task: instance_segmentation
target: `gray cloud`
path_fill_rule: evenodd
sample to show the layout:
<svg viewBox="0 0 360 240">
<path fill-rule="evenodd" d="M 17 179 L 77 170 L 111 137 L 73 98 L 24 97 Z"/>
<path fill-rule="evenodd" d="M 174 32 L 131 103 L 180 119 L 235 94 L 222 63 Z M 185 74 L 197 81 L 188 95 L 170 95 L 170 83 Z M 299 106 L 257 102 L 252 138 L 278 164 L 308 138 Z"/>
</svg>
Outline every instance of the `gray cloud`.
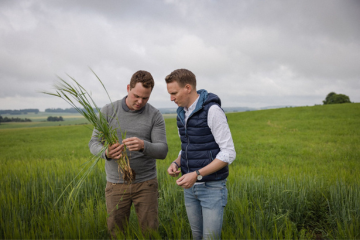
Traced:
<svg viewBox="0 0 360 240">
<path fill-rule="evenodd" d="M 150 71 L 157 81 L 150 102 L 157 107 L 176 107 L 169 99 L 163 78 L 176 68 L 188 68 L 196 74 L 199 87 L 218 94 L 222 98 L 223 106 L 237 106 L 260 107 L 272 105 L 319 105 L 330 91 L 347 94 L 352 101 L 359 102 L 360 77 L 360 30 L 357 25 L 360 20 L 360 5 L 358 1 L 325 0 L 321 1 L 218 1 L 214 0 L 184 1 L 171 0 L 159 1 L 44 1 L 0 1 L 0 53 L 0 109 L 67 107 L 66 102 L 38 93 L 42 90 L 50 91 L 57 75 L 67 79 L 66 73 L 80 81 L 93 95 L 100 106 L 109 102 L 89 69 L 90 66 L 103 80 L 113 99 L 122 98 L 126 93 L 126 87 L 133 72 L 142 69 Z"/>
</svg>

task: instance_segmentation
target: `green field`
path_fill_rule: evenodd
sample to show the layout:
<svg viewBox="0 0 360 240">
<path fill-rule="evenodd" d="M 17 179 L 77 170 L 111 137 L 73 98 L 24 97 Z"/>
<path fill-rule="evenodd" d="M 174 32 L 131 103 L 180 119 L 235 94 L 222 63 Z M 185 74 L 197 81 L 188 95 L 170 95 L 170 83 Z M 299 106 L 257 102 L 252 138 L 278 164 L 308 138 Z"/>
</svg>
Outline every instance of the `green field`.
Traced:
<svg viewBox="0 0 360 240">
<path fill-rule="evenodd" d="M 222 239 L 360 239 L 360 103 L 276 109 L 227 114 L 237 153 L 236 160 L 230 166 L 230 175 L 227 183 L 229 194 L 224 219 Z M 0 124 L 0 239 L 7 239 L 104 239 L 109 238 L 106 228 L 106 211 L 104 193 L 105 183 L 104 161 L 100 162 L 94 172 L 87 180 L 76 202 L 72 203 L 73 210 L 66 209 L 66 195 L 55 207 L 54 204 L 64 189 L 78 173 L 84 163 L 91 158 L 87 145 L 92 131 L 90 125 L 72 125 L 66 126 L 41 127 L 33 128 L 8 128 Z M 157 161 L 159 185 L 159 209 L 160 227 L 158 232 L 152 234 L 151 238 L 162 239 L 191 239 L 191 231 L 186 217 L 182 189 L 175 184 L 175 180 L 166 174 L 167 167 L 177 156 L 180 147 L 175 118 L 166 118 L 167 138 L 169 146 L 169 152 L 166 159 Z M 134 211 L 125 237 L 129 239 L 144 239 L 139 230 Z"/>
<path fill-rule="evenodd" d="M 88 122 L 81 114 L 77 113 L 55 113 L 39 112 L 38 114 L 32 113 L 18 115 L 4 114 L 0 115 L 3 117 L 14 118 L 19 118 L 23 119 L 27 118 L 31 120 L 31 122 L 5 122 L 0 124 L 0 129 L 21 128 L 39 127 L 60 126 L 79 125 L 88 124 Z M 46 120 L 50 116 L 57 117 L 62 116 L 65 121 L 54 122 L 50 122 Z M 177 114 L 164 114 L 164 119 L 171 118 L 175 118 Z"/>
<path fill-rule="evenodd" d="M 41 127 L 58 126 L 76 125 L 87 124 L 88 122 L 83 116 L 78 113 L 55 113 L 39 112 L 38 114 L 32 113 L 17 115 L 4 114 L 0 115 L 3 117 L 14 118 L 20 118 L 22 119 L 27 118 L 31 120 L 31 122 L 9 122 L 1 123 L 0 128 L 0 129 L 19 128 Z M 57 117 L 62 116 L 64 120 L 65 121 L 53 122 L 48 122 L 47 119 L 50 116 Z"/>
</svg>

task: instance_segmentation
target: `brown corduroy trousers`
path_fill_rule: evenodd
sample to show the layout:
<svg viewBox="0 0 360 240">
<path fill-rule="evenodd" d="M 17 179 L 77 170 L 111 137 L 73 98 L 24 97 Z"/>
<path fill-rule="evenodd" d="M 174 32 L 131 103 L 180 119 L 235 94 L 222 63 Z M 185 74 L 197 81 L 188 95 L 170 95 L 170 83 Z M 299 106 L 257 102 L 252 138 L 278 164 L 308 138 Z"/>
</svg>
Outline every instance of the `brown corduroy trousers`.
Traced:
<svg viewBox="0 0 360 240">
<path fill-rule="evenodd" d="M 159 225 L 158 218 L 158 183 L 157 178 L 155 178 L 144 182 L 131 184 L 118 184 L 107 182 L 106 188 L 105 190 L 106 204 L 108 216 L 107 222 L 109 233 L 114 237 L 115 237 L 117 229 L 124 230 L 124 226 L 128 223 L 130 214 L 131 205 L 134 204 L 139 223 L 143 232 L 150 230 L 157 230 Z"/>
</svg>

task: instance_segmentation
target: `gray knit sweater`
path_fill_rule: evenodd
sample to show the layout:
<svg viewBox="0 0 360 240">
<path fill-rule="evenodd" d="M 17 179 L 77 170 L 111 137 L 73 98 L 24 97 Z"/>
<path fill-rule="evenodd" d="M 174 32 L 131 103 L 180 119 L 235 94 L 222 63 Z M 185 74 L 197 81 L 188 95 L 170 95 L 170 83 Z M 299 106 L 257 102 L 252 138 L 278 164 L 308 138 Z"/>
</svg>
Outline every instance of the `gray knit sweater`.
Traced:
<svg viewBox="0 0 360 240">
<path fill-rule="evenodd" d="M 102 108 L 101 112 L 105 115 L 110 126 L 117 129 L 117 133 L 121 144 L 121 132 L 126 134 L 126 138 L 135 137 L 144 140 L 144 149 L 142 152 L 136 151 L 127 151 L 130 161 L 130 166 L 136 172 L 136 177 L 133 183 L 143 182 L 154 178 L 157 176 L 156 169 L 156 159 L 162 159 L 166 158 L 168 148 L 166 139 L 165 124 L 164 120 L 161 114 L 158 110 L 148 103 L 142 109 L 135 111 L 130 110 L 127 106 L 125 101 L 126 97 L 123 99 L 107 105 Z M 105 168 L 107 181 L 114 183 L 124 183 L 122 177 L 118 171 L 118 163 L 114 160 L 110 159 L 105 161 Z M 94 129 L 92 137 L 89 143 L 90 152 L 95 155 L 99 153 L 103 146 L 102 144 L 96 136 L 97 130 Z M 119 123 L 117 122 L 116 115 L 118 116 Z M 102 157 L 106 159 L 105 152 Z"/>
</svg>

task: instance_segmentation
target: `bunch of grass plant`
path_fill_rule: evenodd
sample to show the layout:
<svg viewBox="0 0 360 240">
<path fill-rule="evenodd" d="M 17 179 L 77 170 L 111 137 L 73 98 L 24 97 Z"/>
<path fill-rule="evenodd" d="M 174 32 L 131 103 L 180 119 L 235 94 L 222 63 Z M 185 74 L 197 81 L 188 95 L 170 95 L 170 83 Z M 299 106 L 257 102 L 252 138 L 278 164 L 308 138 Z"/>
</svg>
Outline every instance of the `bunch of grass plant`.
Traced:
<svg viewBox="0 0 360 240">
<path fill-rule="evenodd" d="M 58 84 L 55 84 L 56 93 L 43 92 L 43 93 L 61 98 L 67 102 L 89 121 L 97 131 L 96 137 L 102 142 L 103 146 L 100 152 L 86 163 L 74 180 L 67 186 L 65 190 L 78 178 L 80 179 L 75 183 L 75 187 L 70 191 L 69 200 L 73 197 L 77 197 L 79 191 L 85 180 L 93 170 L 109 146 L 119 142 L 117 134 L 117 129 L 112 127 L 108 124 L 106 116 L 102 112 L 86 89 L 70 76 L 68 77 L 73 81 L 73 85 L 70 84 L 63 79 L 59 77 L 60 81 Z M 130 183 L 135 179 L 135 172 L 131 169 L 128 156 L 126 152 L 126 147 L 125 145 L 121 157 L 117 161 L 119 174 L 121 174 L 125 182 Z M 112 105 L 113 104 L 107 91 L 103 83 L 97 75 L 92 71 L 104 89 Z M 122 138 L 126 138 L 126 133 L 122 133 Z M 118 123 L 120 132 L 121 132 L 120 126 L 118 118 L 116 118 Z M 61 196 L 66 192 L 64 191 Z"/>
</svg>

